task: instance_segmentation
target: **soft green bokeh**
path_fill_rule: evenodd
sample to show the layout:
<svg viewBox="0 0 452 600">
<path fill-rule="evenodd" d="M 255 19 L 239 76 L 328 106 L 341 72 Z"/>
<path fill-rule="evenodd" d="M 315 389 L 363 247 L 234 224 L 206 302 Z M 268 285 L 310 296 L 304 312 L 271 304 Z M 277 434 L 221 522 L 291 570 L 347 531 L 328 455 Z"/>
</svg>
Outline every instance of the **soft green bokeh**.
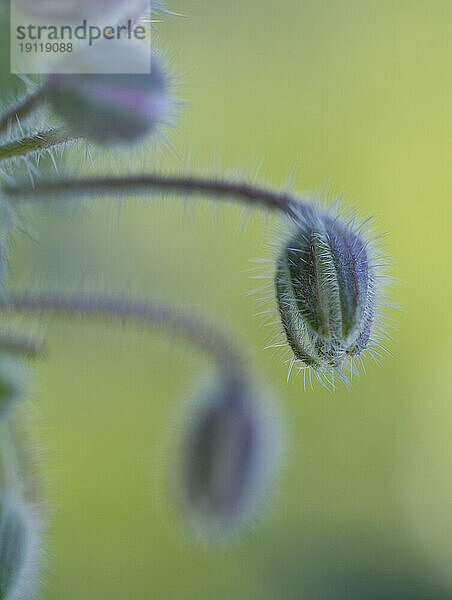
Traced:
<svg viewBox="0 0 452 600">
<path fill-rule="evenodd" d="M 247 294 L 258 285 L 250 277 L 251 259 L 266 255 L 275 219 L 234 206 L 175 200 L 85 204 L 86 209 L 27 209 L 23 222 L 33 239 L 17 234 L 12 259 L 15 285 L 129 291 L 169 300 L 220 322 L 248 355 L 253 371 L 273 389 L 290 424 L 288 461 L 267 514 L 241 540 L 220 550 L 199 548 L 191 542 L 171 505 L 167 487 L 167 470 L 179 404 L 206 365 L 190 348 L 130 328 L 51 322 L 46 330 L 51 356 L 36 365 L 33 401 L 50 513 L 48 574 L 43 595 L 46 600 L 201 599 L 347 599 L 374 600 L 408 598 L 452 597 L 452 434 L 450 312 L 450 106 L 450 1 L 404 0 L 300 0 L 221 2 L 217 0 L 173 1 L 170 6 L 188 17 L 166 18 L 158 27 L 158 47 L 168 48 L 168 61 L 178 72 L 178 93 L 185 101 L 178 126 L 164 150 L 131 160 L 130 170 L 151 170 L 155 164 L 204 172 L 242 171 L 278 187 L 296 170 L 295 188 L 339 194 L 363 216 L 376 215 L 377 232 L 388 232 L 383 245 L 395 262 L 394 274 L 402 280 L 393 292 L 404 308 L 396 316 L 399 330 L 382 367 L 368 362 L 366 376 L 356 380 L 351 391 L 304 390 L 301 376 L 285 383 L 287 367 L 273 351 L 262 351 L 269 338 L 255 298 Z M 108 162 L 97 154 L 98 167 L 108 169 Z M 377 595 L 372 583 L 390 592 Z"/>
</svg>

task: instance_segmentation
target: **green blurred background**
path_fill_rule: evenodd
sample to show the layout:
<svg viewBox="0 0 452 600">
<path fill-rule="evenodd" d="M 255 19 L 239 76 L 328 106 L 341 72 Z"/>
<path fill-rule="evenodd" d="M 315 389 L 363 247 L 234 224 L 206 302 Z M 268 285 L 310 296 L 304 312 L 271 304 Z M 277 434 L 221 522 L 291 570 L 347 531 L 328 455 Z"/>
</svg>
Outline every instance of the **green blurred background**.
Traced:
<svg viewBox="0 0 452 600">
<path fill-rule="evenodd" d="M 452 598 L 452 435 L 450 309 L 450 141 L 451 115 L 450 70 L 451 4 L 449 0 L 300 0 L 221 2 L 217 0 L 173 1 L 170 7 L 186 17 L 162 19 L 156 41 L 177 74 L 177 94 L 184 100 L 178 123 L 164 147 L 129 156 L 123 170 L 140 171 L 163 167 L 180 171 L 248 173 L 258 180 L 282 187 L 292 173 L 295 190 L 321 190 L 327 196 L 340 195 L 363 216 L 376 215 L 377 231 L 388 232 L 383 247 L 395 260 L 394 275 L 402 280 L 393 292 L 404 308 L 395 315 L 399 329 L 383 367 L 367 362 L 367 376 L 355 380 L 351 391 L 303 390 L 302 376 L 286 382 L 287 367 L 272 350 L 263 351 L 269 340 L 256 298 L 248 294 L 258 285 L 250 277 L 255 257 L 266 256 L 276 219 L 235 206 L 176 200 L 85 203 L 83 207 L 26 209 L 23 216 L 28 235 L 16 235 L 12 256 L 12 286 L 127 291 L 173 302 L 224 325 L 249 358 L 251 371 L 271 388 L 288 422 L 289 445 L 286 464 L 265 515 L 238 540 L 223 548 L 201 548 L 192 542 L 170 500 L 167 474 L 180 404 L 209 365 L 189 347 L 131 328 L 51 321 L 32 326 L 49 340 L 50 357 L 34 366 L 31 412 L 35 437 L 39 441 L 49 517 L 47 570 L 42 597 L 47 600 L 192 599 L 348 599 L 379 600 Z M 98 170 L 110 171 L 120 160 L 95 153 Z"/>
</svg>

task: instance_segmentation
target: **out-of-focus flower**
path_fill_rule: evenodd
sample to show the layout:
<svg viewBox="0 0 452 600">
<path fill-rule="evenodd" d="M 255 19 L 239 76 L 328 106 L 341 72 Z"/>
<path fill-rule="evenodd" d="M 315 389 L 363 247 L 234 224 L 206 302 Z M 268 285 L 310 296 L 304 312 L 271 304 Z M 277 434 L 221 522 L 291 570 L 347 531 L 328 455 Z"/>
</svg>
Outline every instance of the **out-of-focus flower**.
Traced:
<svg viewBox="0 0 452 600">
<path fill-rule="evenodd" d="M 270 491 L 276 470 L 280 463 L 281 446 L 280 421 L 276 412 L 272 410 L 266 400 L 255 397 L 243 381 L 232 377 L 224 377 L 200 392 L 199 398 L 184 426 L 177 471 L 177 487 L 183 508 L 189 522 L 200 537 L 212 541 L 225 539 L 237 532 L 258 512 Z"/>
<path fill-rule="evenodd" d="M 101 44 L 94 52 L 82 53 L 78 60 L 87 60 L 87 73 L 73 74 L 64 74 L 56 73 L 50 76 L 45 87 L 45 93 L 51 106 L 74 133 L 103 144 L 132 143 L 141 139 L 154 131 L 160 124 L 169 122 L 172 108 L 169 89 L 169 79 L 158 59 L 153 56 L 150 74 L 145 72 L 145 65 L 149 58 L 143 50 L 135 46 L 128 44 L 111 48 L 106 44 Z M 114 64 L 119 67 L 117 73 L 101 73 L 105 64 Z M 135 67 L 143 66 L 143 72 L 128 73 L 126 68 L 129 64 Z M 95 71 L 95 64 L 99 64 L 99 75 Z M 120 65 L 124 66 L 122 73 Z"/>
</svg>

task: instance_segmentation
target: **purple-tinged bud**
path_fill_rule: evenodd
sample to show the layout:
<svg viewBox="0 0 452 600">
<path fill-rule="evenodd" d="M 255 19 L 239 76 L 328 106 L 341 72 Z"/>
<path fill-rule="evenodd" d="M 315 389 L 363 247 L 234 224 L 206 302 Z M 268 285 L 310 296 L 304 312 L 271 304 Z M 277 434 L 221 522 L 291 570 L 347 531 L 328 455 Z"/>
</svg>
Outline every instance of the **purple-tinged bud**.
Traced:
<svg viewBox="0 0 452 600">
<path fill-rule="evenodd" d="M 96 51 L 79 57 L 79 61 L 88 60 L 85 74 L 82 67 L 79 74 L 57 73 L 50 76 L 46 85 L 46 95 L 50 105 L 73 133 L 103 144 L 133 143 L 154 132 L 159 125 L 169 123 L 172 109 L 169 80 L 157 58 L 152 57 L 151 73 L 145 73 L 145 65 L 149 58 L 144 50 L 129 44 L 119 47 L 110 48 L 100 44 Z M 101 73 L 107 63 L 118 66 L 118 73 Z M 127 64 L 133 65 L 137 73 L 128 73 Z M 96 74 L 94 61 L 99 64 L 99 74 Z"/>
<path fill-rule="evenodd" d="M 347 383 L 342 370 L 347 359 L 351 361 L 367 349 L 372 337 L 378 295 L 376 265 L 369 242 L 351 225 L 326 212 L 322 212 L 313 207 L 306 207 L 293 219 L 295 226 L 278 259 L 275 279 L 278 307 L 285 333 L 296 360 L 300 361 L 303 368 L 312 368 L 317 375 L 335 371 Z"/>
<path fill-rule="evenodd" d="M 3 495 L 0 498 L 0 599 L 5 600 L 16 600 L 34 595 L 34 588 L 36 584 L 35 572 L 37 565 L 37 556 L 39 552 L 38 529 L 35 517 L 23 503 L 18 499 Z"/>
<path fill-rule="evenodd" d="M 177 486 L 182 505 L 196 534 L 207 541 L 221 541 L 238 532 L 259 510 L 265 497 L 271 490 L 271 484 L 280 462 L 281 448 L 280 423 L 278 416 L 263 399 L 259 400 L 252 395 L 243 380 L 223 375 L 214 385 L 203 390 L 198 404 L 193 407 L 193 413 L 186 424 L 179 455 L 177 478 Z"/>
</svg>

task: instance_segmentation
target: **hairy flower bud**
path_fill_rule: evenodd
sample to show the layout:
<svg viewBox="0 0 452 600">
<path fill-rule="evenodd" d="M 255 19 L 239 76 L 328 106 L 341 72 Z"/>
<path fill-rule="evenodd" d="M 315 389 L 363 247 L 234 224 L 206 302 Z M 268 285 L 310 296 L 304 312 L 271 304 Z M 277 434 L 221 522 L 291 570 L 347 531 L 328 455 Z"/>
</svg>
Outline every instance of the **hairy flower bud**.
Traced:
<svg viewBox="0 0 452 600">
<path fill-rule="evenodd" d="M 168 78 L 158 60 L 153 56 L 151 72 L 145 73 L 145 64 L 149 57 L 140 48 L 127 44 L 122 47 L 102 45 L 93 53 L 80 54 L 79 62 L 88 61 L 86 70 L 80 67 L 81 74 L 57 73 L 50 76 L 46 85 L 46 93 L 48 101 L 57 114 L 65 120 L 68 127 L 76 134 L 103 144 L 134 143 L 155 130 L 157 126 L 168 121 L 171 110 Z M 117 68 L 117 73 L 102 73 L 105 64 L 114 64 Z M 127 65 L 133 64 L 138 73 L 129 73 Z M 99 74 L 97 74 L 93 60 L 99 64 Z"/>
<path fill-rule="evenodd" d="M 1 495 L 0 500 L 0 600 L 16 600 L 17 598 L 28 597 L 34 585 L 33 571 L 36 565 L 36 558 L 35 554 L 37 549 L 36 536 L 36 529 L 32 515 L 28 513 L 27 508 L 17 500 Z"/>
<path fill-rule="evenodd" d="M 342 370 L 345 361 L 361 354 L 368 346 L 371 339 L 376 310 L 377 290 L 376 264 L 372 256 L 368 241 L 351 225 L 343 222 L 334 216 L 311 207 L 305 207 L 295 219 L 295 227 L 279 256 L 275 279 L 278 307 L 287 339 L 296 359 L 306 368 L 312 368 L 317 375 L 334 370 L 347 382 Z"/>
<path fill-rule="evenodd" d="M 279 421 L 276 414 L 272 414 L 267 404 L 252 397 L 243 381 L 233 377 L 224 377 L 203 392 L 201 402 L 196 406 L 184 433 L 180 452 L 177 482 L 182 501 L 191 523 L 199 535 L 210 540 L 223 539 L 238 531 L 258 510 L 264 495 L 268 492 L 280 458 Z"/>
</svg>

